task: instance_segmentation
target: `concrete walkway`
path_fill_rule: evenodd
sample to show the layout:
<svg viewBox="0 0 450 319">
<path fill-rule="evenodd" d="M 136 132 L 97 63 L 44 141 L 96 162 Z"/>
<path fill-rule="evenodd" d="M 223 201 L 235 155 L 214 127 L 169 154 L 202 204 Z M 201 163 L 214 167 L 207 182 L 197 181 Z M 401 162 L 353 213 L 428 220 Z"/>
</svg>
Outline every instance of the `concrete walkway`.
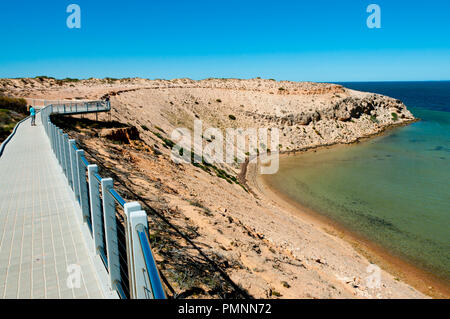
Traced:
<svg viewBox="0 0 450 319">
<path fill-rule="evenodd" d="M 101 269 L 96 262 L 94 255 L 86 243 L 86 226 L 81 224 L 81 213 L 59 165 L 53 153 L 38 114 L 36 118 L 37 127 L 30 127 L 30 119 L 21 124 L 0 158 L 0 298 L 100 298 L 111 297 L 105 283 L 106 269 L 102 275 Z M 77 278 L 80 278 L 79 287 L 72 288 L 67 283 L 70 273 L 75 274 L 73 283 L 77 286 Z M 76 269 L 81 269 L 81 275 L 76 277 Z M 68 269 L 69 265 L 77 265 L 72 268 Z"/>
</svg>

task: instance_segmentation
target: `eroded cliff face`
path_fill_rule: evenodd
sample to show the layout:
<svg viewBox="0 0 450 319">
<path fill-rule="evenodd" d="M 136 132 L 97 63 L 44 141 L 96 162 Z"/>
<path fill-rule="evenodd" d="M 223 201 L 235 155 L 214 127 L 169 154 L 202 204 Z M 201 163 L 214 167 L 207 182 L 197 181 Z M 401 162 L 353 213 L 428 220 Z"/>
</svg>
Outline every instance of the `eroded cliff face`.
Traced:
<svg viewBox="0 0 450 319">
<path fill-rule="evenodd" d="M 349 143 L 363 137 L 378 133 L 390 126 L 409 122 L 415 120 L 414 116 L 401 101 L 377 94 L 363 94 L 355 91 L 352 95 L 339 99 L 331 98 L 327 106 L 319 109 L 313 107 L 307 110 L 301 108 L 287 112 L 282 110 L 283 115 L 275 114 L 263 114 L 256 112 L 245 112 L 245 115 L 265 125 L 282 128 L 283 132 L 281 151 L 298 150 L 303 148 L 338 143 Z"/>
<path fill-rule="evenodd" d="M 112 97 L 118 113 L 130 120 L 136 119 L 134 123 L 147 126 L 156 125 L 170 133 L 176 128 L 185 127 L 192 130 L 194 121 L 201 120 L 205 131 L 208 127 L 219 128 L 223 133 L 228 128 L 240 129 L 263 128 L 270 130 L 277 128 L 280 133 L 278 148 L 282 152 L 300 150 L 307 148 L 340 143 L 350 143 L 362 138 L 378 133 L 391 126 L 404 124 L 414 120 L 413 116 L 401 101 L 381 95 L 350 90 L 337 85 L 327 84 L 320 90 L 313 86 L 314 94 L 305 94 L 303 86 L 310 87 L 309 83 L 297 83 L 297 89 L 284 84 L 283 91 L 275 88 L 283 84 L 264 83 L 268 86 L 263 90 L 260 86 L 258 91 L 254 91 L 255 84 L 233 88 L 218 87 L 217 83 L 209 86 L 186 88 L 181 87 L 156 89 L 150 88 L 134 91 L 125 91 Z M 270 146 L 273 151 L 276 146 Z"/>
<path fill-rule="evenodd" d="M 317 110 L 303 111 L 296 113 L 292 113 L 281 117 L 273 116 L 265 117 L 278 124 L 284 131 L 282 138 L 282 151 L 296 150 L 304 148 L 340 143 L 350 143 L 362 138 L 378 133 L 391 126 L 396 125 L 404 124 L 415 120 L 414 116 L 401 101 L 377 94 L 364 94 L 352 91 L 351 95 L 331 102 L 324 108 Z"/>
</svg>

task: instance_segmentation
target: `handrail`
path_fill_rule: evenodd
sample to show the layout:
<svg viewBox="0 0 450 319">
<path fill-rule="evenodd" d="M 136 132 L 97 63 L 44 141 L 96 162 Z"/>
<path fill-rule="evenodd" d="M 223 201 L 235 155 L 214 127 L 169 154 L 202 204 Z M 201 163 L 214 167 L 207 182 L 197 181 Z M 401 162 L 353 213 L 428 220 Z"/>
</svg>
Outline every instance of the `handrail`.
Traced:
<svg viewBox="0 0 450 319">
<path fill-rule="evenodd" d="M 76 114 L 110 110 L 109 102 L 100 101 L 94 102 L 63 104 L 52 104 L 41 109 L 41 119 L 55 155 L 63 170 L 69 185 L 73 189 L 76 202 L 80 204 L 83 219 L 90 229 L 96 252 L 108 271 L 110 282 L 110 288 L 114 289 L 121 298 L 166 298 L 152 252 L 147 232 L 148 224 L 146 213 L 140 209 L 140 205 L 136 202 L 128 203 L 120 196 L 114 188 L 114 184 L 112 178 L 102 178 L 98 173 L 98 167 L 89 163 L 84 155 L 84 151 L 76 146 L 76 142 L 71 139 L 49 120 L 52 113 L 63 114 Z M 123 208 L 126 217 L 123 231 L 117 220 L 115 202 Z M 138 232 L 131 231 L 132 225 L 140 225 Z M 152 294 L 149 294 L 148 283 L 151 284 Z M 137 254 L 141 257 L 136 259 Z"/>
<path fill-rule="evenodd" d="M 138 224 L 136 228 L 139 238 L 140 244 L 145 261 L 146 266 L 146 270 L 148 275 L 152 290 L 154 299 L 165 299 L 166 297 L 161 283 L 161 279 L 157 268 L 154 259 L 152 252 L 151 253 L 150 243 L 146 229 L 142 224 Z"/>
<path fill-rule="evenodd" d="M 116 288 L 121 298 L 122 299 L 126 299 L 126 295 L 122 286 L 120 283 L 116 283 Z"/>
<path fill-rule="evenodd" d="M 102 178 L 99 174 L 94 174 L 94 175 L 98 182 L 101 182 Z"/>
<path fill-rule="evenodd" d="M 117 203 L 123 207 L 126 203 L 124 199 L 113 189 L 108 190 L 113 197 Z"/>
<path fill-rule="evenodd" d="M 83 155 L 81 158 L 81 159 L 85 167 L 88 167 L 89 166 L 89 162 L 87 160 Z"/>
<path fill-rule="evenodd" d="M 110 111 L 111 107 L 109 101 L 88 101 L 84 102 L 74 101 L 66 101 L 63 103 L 55 104 L 51 104 L 52 109 L 52 113 L 63 114 L 75 114 L 90 113 L 106 111 Z"/>
</svg>

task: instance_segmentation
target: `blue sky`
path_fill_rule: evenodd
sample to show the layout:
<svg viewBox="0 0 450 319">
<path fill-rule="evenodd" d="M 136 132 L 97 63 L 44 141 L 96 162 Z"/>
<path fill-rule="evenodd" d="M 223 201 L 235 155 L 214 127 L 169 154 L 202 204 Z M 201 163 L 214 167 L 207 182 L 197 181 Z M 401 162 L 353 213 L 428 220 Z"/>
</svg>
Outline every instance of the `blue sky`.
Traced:
<svg viewBox="0 0 450 319">
<path fill-rule="evenodd" d="M 279 80 L 336 81 L 417 80 L 450 80 L 450 1 L 446 0 L 340 0 L 277 1 L 253 0 L 191 0 L 187 1 L 121 0 L 47 0 L 33 1 L 3 1 L 0 5 L 0 77 L 19 77 L 45 75 L 61 78 L 116 77 L 174 78 L 181 77 L 200 79 L 209 77 L 272 78 Z M 76 2 L 81 8 L 82 29 L 69 29 L 66 25 L 66 6 Z M 381 8 L 381 29 L 370 29 L 366 26 L 367 6 L 376 2 Z"/>
</svg>

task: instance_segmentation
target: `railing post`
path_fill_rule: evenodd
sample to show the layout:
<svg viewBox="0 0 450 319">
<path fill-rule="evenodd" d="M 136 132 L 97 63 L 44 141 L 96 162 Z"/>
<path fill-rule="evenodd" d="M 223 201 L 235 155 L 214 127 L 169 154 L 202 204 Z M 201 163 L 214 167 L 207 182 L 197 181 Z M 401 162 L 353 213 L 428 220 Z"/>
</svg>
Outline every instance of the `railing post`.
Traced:
<svg viewBox="0 0 450 319">
<path fill-rule="evenodd" d="M 64 175 L 67 177 L 67 171 L 66 160 L 65 143 L 65 135 L 61 129 L 60 131 L 61 149 L 61 166 L 63 170 Z"/>
<path fill-rule="evenodd" d="M 145 272 L 146 266 L 144 257 L 141 250 L 140 243 L 136 229 L 139 224 L 148 225 L 146 212 L 141 210 L 141 205 L 136 202 L 124 204 L 124 212 L 126 216 L 126 237 L 129 275 L 130 297 L 133 299 L 146 299 L 148 296 L 147 289 L 151 292 L 151 285 L 148 281 L 148 276 L 146 279 Z"/>
<path fill-rule="evenodd" d="M 75 198 L 78 202 L 80 202 L 79 197 L 79 186 L 77 168 L 77 163 L 75 151 L 74 147 L 76 143 L 74 139 L 70 139 L 72 140 L 69 140 L 69 149 L 71 165 L 72 175 L 73 187 Z"/>
<path fill-rule="evenodd" d="M 84 150 L 77 150 L 76 152 L 77 164 L 77 169 L 79 185 L 80 201 L 81 210 L 82 210 L 83 221 L 86 222 L 90 219 L 89 207 L 88 198 L 87 185 L 86 174 L 86 170 L 84 167 L 82 160 L 82 156 L 84 156 Z"/>
<path fill-rule="evenodd" d="M 57 155 L 57 140 L 56 127 L 53 123 L 52 125 L 53 139 L 53 150 L 56 157 Z"/>
<path fill-rule="evenodd" d="M 92 232 L 93 233 L 94 249 L 97 253 L 105 252 L 105 248 L 103 243 L 104 239 L 104 231 L 103 227 L 101 206 L 99 189 L 100 183 L 95 176 L 95 174 L 98 174 L 98 169 L 97 165 L 89 165 L 88 168 L 89 192 L 89 196 L 91 212 Z"/>
<path fill-rule="evenodd" d="M 52 124 L 53 140 L 53 150 L 56 157 L 57 157 L 57 141 L 56 128 L 54 124 Z"/>
<path fill-rule="evenodd" d="M 48 121 L 49 129 L 48 133 L 48 137 L 49 137 L 51 147 L 53 152 L 54 152 L 53 135 L 52 124 L 49 119 Z"/>
<path fill-rule="evenodd" d="M 55 138 L 56 146 L 56 155 L 58 159 L 58 161 L 60 161 L 59 152 L 59 134 L 57 126 L 55 124 L 55 134 L 56 140 Z"/>
<path fill-rule="evenodd" d="M 50 123 L 50 127 L 51 143 L 53 154 L 55 151 L 54 140 L 54 136 L 53 125 L 54 124 Z"/>
<path fill-rule="evenodd" d="M 61 153 L 60 148 L 61 150 L 60 132 L 58 128 L 56 127 L 55 126 L 56 140 L 56 155 L 59 163 L 61 166 Z"/>
<path fill-rule="evenodd" d="M 63 147 L 65 155 L 66 163 L 66 175 L 68 183 L 72 188 L 73 179 L 72 174 L 72 167 L 70 159 L 70 150 L 68 134 L 64 134 L 63 143 Z"/>
<path fill-rule="evenodd" d="M 64 173 L 65 173 L 64 163 L 65 159 L 64 160 L 63 143 L 63 130 L 58 128 L 58 134 L 59 148 L 59 152 L 60 164 L 62 168 Z"/>
<path fill-rule="evenodd" d="M 106 242 L 108 265 L 110 278 L 111 288 L 116 289 L 117 285 L 120 281 L 120 265 L 118 245 L 115 203 L 114 199 L 110 193 L 109 190 L 113 188 L 113 181 L 111 178 L 101 179 L 102 196 L 103 212 L 104 223 L 106 236 Z"/>
</svg>

